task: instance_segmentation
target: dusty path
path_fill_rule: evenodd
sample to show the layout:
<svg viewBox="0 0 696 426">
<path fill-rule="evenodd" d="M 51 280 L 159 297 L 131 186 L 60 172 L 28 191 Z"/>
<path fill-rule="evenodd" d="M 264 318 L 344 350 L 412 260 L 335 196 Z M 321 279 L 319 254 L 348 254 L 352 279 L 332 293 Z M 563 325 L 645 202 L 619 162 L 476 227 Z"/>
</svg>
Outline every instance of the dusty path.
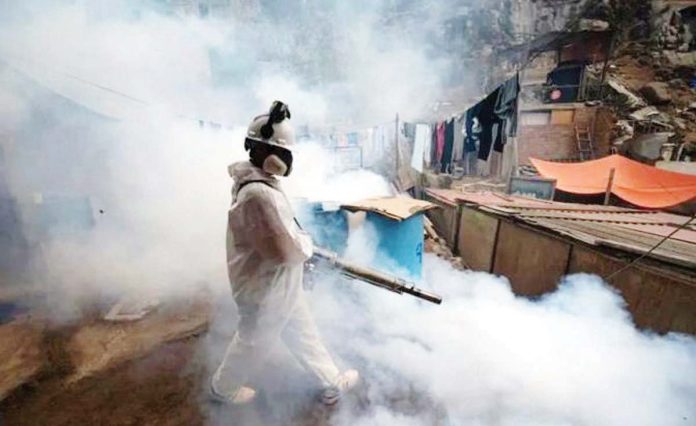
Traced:
<svg viewBox="0 0 696 426">
<path fill-rule="evenodd" d="M 195 337 L 183 341 L 167 344 L 143 359 L 128 362 L 120 367 L 83 380 L 66 388 L 60 377 L 49 378 L 35 383 L 26 385 L 0 404 L 1 418 L 5 425 L 188 425 L 199 425 L 204 423 L 197 401 L 198 390 L 196 364 L 191 362 L 194 352 Z"/>
<path fill-rule="evenodd" d="M 247 426 L 276 425 L 329 425 L 333 411 L 316 404 L 309 392 L 295 392 L 283 386 L 272 394 L 263 390 L 260 398 L 253 406 L 242 409 L 233 409 L 208 401 L 202 385 L 207 381 L 203 357 L 199 350 L 200 337 L 192 337 L 185 340 L 167 344 L 144 358 L 128 362 L 116 368 L 66 387 L 60 377 L 48 378 L 35 383 L 25 385 L 0 404 L 0 425 L 49 425 L 53 426 L 84 425 L 231 425 Z M 301 373 L 291 367 L 290 375 Z M 295 382 L 296 378 L 289 378 L 286 383 Z"/>
</svg>

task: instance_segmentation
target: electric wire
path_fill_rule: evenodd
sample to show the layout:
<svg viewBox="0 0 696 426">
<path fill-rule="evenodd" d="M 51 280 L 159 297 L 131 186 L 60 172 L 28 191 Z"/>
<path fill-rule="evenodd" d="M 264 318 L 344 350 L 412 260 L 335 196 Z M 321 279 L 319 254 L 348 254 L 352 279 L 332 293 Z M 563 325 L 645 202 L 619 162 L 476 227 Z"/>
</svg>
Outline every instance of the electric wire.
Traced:
<svg viewBox="0 0 696 426">
<path fill-rule="evenodd" d="M 679 231 L 686 228 L 696 217 L 695 213 L 690 219 L 675 229 L 669 234 L 663 238 L 646 252 L 625 265 L 623 267 L 604 277 L 604 281 L 608 281 L 622 272 L 632 267 L 641 260 L 648 256 L 665 242 L 673 236 Z"/>
<path fill-rule="evenodd" d="M 617 270 L 603 278 L 607 282 L 612 278 L 616 276 L 620 273 L 634 266 L 641 260 L 645 258 L 651 254 L 664 243 L 672 237 L 678 232 L 686 228 L 690 223 L 696 219 L 696 212 L 688 220 L 679 226 L 670 233 L 664 237 L 658 242 L 649 249 L 649 250 Z M 663 190 L 673 196 L 675 195 L 666 187 L 659 182 L 657 182 L 659 186 L 661 186 Z"/>
</svg>

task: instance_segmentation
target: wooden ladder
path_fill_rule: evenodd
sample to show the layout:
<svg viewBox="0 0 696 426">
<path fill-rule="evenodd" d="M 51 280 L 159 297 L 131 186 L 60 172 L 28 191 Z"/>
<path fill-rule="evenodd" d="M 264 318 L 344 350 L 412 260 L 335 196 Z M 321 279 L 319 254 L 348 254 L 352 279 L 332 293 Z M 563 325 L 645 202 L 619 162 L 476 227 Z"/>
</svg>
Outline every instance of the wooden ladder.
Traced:
<svg viewBox="0 0 696 426">
<path fill-rule="evenodd" d="M 582 125 L 576 122 L 575 127 L 576 139 L 577 147 L 581 162 L 584 161 L 593 159 L 595 155 L 594 151 L 594 147 L 592 141 L 590 126 L 586 124 Z"/>
</svg>

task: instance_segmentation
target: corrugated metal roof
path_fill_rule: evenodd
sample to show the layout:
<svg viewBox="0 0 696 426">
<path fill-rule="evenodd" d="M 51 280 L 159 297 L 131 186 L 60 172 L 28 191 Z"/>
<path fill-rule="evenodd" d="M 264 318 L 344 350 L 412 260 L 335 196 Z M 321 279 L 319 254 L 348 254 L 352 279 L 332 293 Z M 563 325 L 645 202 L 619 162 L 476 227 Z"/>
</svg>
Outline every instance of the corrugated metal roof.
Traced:
<svg viewBox="0 0 696 426">
<path fill-rule="evenodd" d="M 469 193 L 447 190 L 427 189 L 426 192 L 433 197 L 450 200 L 454 204 L 466 205 L 495 215 L 504 216 L 592 245 L 608 247 L 634 253 L 642 254 L 647 252 L 664 238 L 689 221 L 691 217 L 655 211 L 630 209 L 621 207 L 554 202 L 487 192 L 477 193 Z M 650 254 L 652 258 L 696 269 L 696 220 L 677 232 Z"/>
</svg>

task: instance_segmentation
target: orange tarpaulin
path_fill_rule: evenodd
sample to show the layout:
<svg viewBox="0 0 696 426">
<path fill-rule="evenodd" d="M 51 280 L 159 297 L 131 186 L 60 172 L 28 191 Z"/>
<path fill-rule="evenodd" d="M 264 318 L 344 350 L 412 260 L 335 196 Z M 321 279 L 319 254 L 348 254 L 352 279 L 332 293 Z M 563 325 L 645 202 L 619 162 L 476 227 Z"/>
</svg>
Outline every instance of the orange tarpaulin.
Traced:
<svg viewBox="0 0 696 426">
<path fill-rule="evenodd" d="M 648 208 L 661 208 L 673 206 L 689 201 L 696 198 L 696 176 L 667 171 L 640 163 L 619 155 L 612 155 L 601 159 L 577 163 L 562 163 L 531 159 L 532 163 L 544 178 L 556 179 L 558 189 L 568 192 L 580 194 L 597 194 L 606 192 L 611 169 L 615 169 L 611 191 L 619 197 L 635 205 Z"/>
</svg>

